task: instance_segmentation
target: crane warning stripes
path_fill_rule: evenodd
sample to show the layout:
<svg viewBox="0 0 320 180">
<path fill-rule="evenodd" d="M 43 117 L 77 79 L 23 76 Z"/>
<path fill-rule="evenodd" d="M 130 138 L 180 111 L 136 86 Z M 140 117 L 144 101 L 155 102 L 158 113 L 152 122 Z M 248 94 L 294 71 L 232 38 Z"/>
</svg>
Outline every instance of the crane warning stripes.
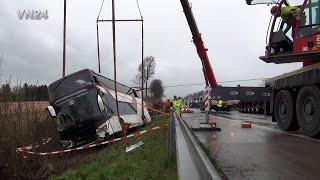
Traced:
<svg viewBox="0 0 320 180">
<path fill-rule="evenodd" d="M 209 86 L 206 86 L 205 89 L 204 103 L 205 105 L 205 111 L 210 111 L 210 99 L 209 88 L 210 90 Z"/>
</svg>

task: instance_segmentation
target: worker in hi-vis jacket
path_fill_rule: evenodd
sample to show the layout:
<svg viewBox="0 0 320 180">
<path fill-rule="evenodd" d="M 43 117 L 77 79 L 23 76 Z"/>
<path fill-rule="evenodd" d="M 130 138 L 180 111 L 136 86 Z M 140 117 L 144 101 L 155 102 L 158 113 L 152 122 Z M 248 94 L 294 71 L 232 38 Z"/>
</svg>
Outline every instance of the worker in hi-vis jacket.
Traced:
<svg viewBox="0 0 320 180">
<path fill-rule="evenodd" d="M 222 110 L 223 105 L 223 101 L 221 99 L 217 102 L 218 112 Z"/>
<path fill-rule="evenodd" d="M 301 22 L 302 18 L 303 20 L 303 15 L 302 10 L 298 7 L 294 6 L 290 6 L 288 2 L 285 1 L 284 4 L 287 6 L 279 8 L 278 6 L 273 6 L 271 9 L 270 13 L 276 17 L 278 17 L 280 16 L 282 20 L 282 22 L 280 26 L 280 29 L 284 29 L 283 28 L 284 23 L 286 23 L 286 27 L 284 31 L 283 31 L 285 35 L 290 29 L 292 26 L 292 38 L 295 38 L 295 31 L 297 24 L 297 22 Z"/>
<path fill-rule="evenodd" d="M 179 104 L 182 104 L 179 102 L 181 102 L 175 95 L 174 98 L 172 101 L 172 106 L 175 111 L 177 114 L 177 115 L 181 116 L 181 107 L 183 107 Z"/>
</svg>

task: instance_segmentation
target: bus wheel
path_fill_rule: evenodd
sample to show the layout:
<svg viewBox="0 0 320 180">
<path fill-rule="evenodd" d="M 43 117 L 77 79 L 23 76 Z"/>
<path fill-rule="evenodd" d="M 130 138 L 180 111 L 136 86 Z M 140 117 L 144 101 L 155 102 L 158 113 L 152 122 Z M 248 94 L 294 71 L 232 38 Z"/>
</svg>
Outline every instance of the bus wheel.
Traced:
<svg viewBox="0 0 320 180">
<path fill-rule="evenodd" d="M 301 130 L 303 134 L 310 136 L 316 136 L 320 134 L 320 91 L 318 87 L 314 86 L 306 86 L 301 89 L 298 94 L 296 105 L 297 112 L 297 118 L 301 127 Z"/>
<path fill-rule="evenodd" d="M 293 113 L 294 111 L 293 101 L 289 91 L 285 90 L 280 90 L 276 95 L 274 103 L 274 117 L 277 122 L 277 123 L 281 130 L 287 131 L 298 130 L 299 128 L 298 122 L 297 122 L 295 114 Z"/>
<path fill-rule="evenodd" d="M 120 122 L 122 129 L 122 136 L 127 136 L 127 135 L 129 128 L 127 126 L 127 122 L 126 124 L 122 118 L 120 118 Z"/>
<path fill-rule="evenodd" d="M 143 124 L 142 127 L 146 127 L 147 123 L 147 120 L 146 116 L 141 116 Z"/>
<path fill-rule="evenodd" d="M 76 143 L 72 140 L 63 140 L 65 141 L 60 141 L 60 143 L 63 149 L 67 149 L 72 148 L 76 146 Z"/>
</svg>

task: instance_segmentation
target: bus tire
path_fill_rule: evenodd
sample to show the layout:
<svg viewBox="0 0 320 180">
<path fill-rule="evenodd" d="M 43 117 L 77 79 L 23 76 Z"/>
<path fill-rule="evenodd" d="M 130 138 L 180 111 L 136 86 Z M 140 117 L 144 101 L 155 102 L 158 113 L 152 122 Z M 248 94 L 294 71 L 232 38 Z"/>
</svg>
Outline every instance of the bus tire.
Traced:
<svg viewBox="0 0 320 180">
<path fill-rule="evenodd" d="M 128 130 L 123 128 L 122 129 L 121 135 L 124 136 L 122 137 L 127 136 Z M 120 123 L 122 127 L 123 127 L 123 126 L 125 123 L 123 119 L 121 117 L 120 119 Z"/>
</svg>

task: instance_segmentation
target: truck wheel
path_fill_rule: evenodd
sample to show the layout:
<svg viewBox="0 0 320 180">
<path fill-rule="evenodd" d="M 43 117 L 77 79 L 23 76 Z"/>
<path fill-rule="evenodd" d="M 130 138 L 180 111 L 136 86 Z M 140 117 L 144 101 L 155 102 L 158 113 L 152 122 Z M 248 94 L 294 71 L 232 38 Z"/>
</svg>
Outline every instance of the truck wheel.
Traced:
<svg viewBox="0 0 320 180">
<path fill-rule="evenodd" d="M 281 130 L 287 131 L 298 130 L 299 128 L 299 126 L 295 116 L 293 112 L 294 112 L 294 110 L 293 101 L 289 91 L 285 90 L 280 90 L 276 95 L 274 103 L 274 117 L 277 122 L 277 123 Z"/>
<path fill-rule="evenodd" d="M 297 117 L 299 124 L 300 124 L 302 133 L 309 136 L 316 136 L 320 134 L 320 91 L 318 87 L 314 86 L 306 86 L 301 89 L 298 94 L 296 105 L 297 112 Z"/>
</svg>

